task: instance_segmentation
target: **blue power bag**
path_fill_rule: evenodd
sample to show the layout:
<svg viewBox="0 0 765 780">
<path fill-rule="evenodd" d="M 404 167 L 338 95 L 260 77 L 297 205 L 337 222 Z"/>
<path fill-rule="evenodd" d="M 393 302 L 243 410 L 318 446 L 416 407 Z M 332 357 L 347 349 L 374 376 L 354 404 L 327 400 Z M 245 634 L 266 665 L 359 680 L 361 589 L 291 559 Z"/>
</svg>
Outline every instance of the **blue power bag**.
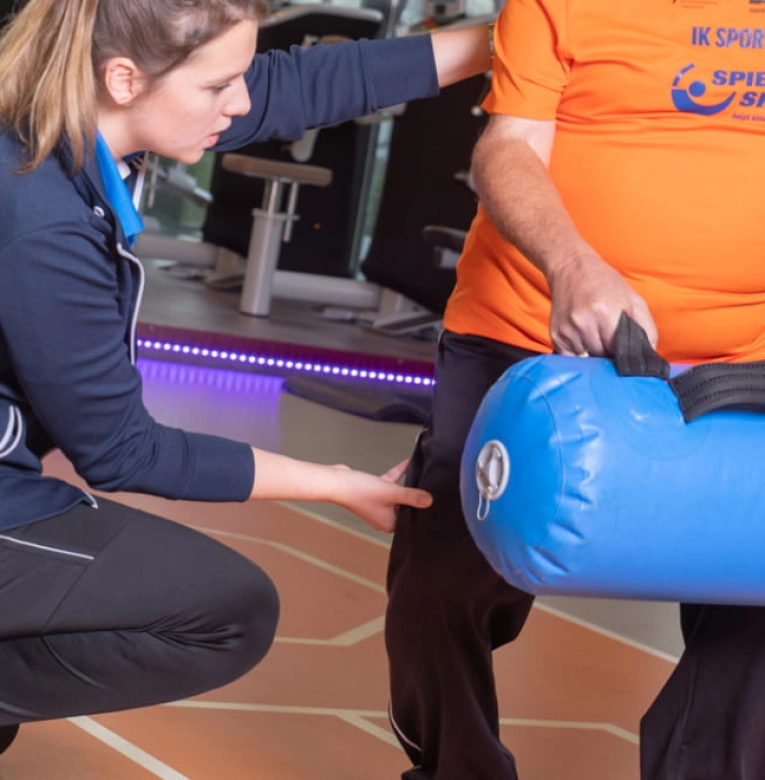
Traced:
<svg viewBox="0 0 765 780">
<path fill-rule="evenodd" d="M 510 368 L 487 393 L 472 425 L 463 454 L 461 488 L 464 513 L 473 538 L 495 570 L 517 588 L 538 595 L 594 596 L 710 603 L 765 604 L 765 416 L 760 412 L 765 388 L 765 364 L 708 364 L 691 369 L 668 365 L 654 353 L 646 359 L 577 358 L 549 355 L 525 360 Z"/>
</svg>

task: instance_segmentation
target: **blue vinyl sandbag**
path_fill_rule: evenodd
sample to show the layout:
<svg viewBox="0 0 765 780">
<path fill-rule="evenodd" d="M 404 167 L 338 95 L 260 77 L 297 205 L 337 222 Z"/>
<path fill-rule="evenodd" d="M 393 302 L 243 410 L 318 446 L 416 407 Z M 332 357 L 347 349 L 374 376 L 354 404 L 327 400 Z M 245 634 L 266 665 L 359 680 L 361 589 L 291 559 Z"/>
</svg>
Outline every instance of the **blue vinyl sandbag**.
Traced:
<svg viewBox="0 0 765 780">
<path fill-rule="evenodd" d="M 472 536 L 494 569 L 514 586 L 537 595 L 593 596 L 712 603 L 765 604 L 765 415 L 755 411 L 715 410 L 686 423 L 676 394 L 665 379 L 618 375 L 611 360 L 548 355 L 525 360 L 510 368 L 487 393 L 474 420 L 463 454 L 461 484 L 463 508 Z M 684 367 L 671 366 L 672 375 L 684 372 Z"/>
</svg>

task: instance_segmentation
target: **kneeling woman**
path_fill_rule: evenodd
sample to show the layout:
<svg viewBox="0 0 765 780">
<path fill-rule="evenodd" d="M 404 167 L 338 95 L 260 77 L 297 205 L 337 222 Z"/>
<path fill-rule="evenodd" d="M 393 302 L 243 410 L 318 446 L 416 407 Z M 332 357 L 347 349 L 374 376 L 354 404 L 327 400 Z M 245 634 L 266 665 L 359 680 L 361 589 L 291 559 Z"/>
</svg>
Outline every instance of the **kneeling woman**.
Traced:
<svg viewBox="0 0 765 780">
<path fill-rule="evenodd" d="M 123 490 L 189 500 L 297 499 L 331 501 L 350 509 L 375 528 L 392 530 L 396 504 L 428 505 L 429 494 L 397 485 L 402 466 L 378 477 L 350 469 L 306 463 L 218 437 L 186 432 L 157 424 L 146 411 L 134 359 L 134 331 L 143 280 L 140 264 L 129 249 L 140 222 L 122 173 L 146 150 L 192 164 L 208 149 L 232 149 L 266 138 L 298 139 L 306 128 L 336 123 L 393 104 L 436 93 L 440 85 L 489 69 L 486 29 L 385 41 L 367 41 L 255 56 L 260 0 L 29 0 L 0 38 L 0 750 L 9 745 L 20 722 L 117 710 L 187 697 L 229 682 L 259 663 L 271 645 L 278 617 L 278 598 L 271 582 L 257 566 L 226 547 L 183 526 L 91 495 L 72 485 L 42 476 L 41 457 L 59 447 L 90 486 L 103 491 Z"/>
</svg>

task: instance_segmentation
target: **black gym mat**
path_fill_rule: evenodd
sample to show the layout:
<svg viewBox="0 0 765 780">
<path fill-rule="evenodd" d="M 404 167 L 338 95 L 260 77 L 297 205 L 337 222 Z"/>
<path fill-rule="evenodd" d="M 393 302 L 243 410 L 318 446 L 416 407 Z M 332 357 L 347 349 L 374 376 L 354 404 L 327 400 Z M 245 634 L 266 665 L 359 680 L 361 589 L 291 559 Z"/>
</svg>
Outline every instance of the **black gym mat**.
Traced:
<svg viewBox="0 0 765 780">
<path fill-rule="evenodd" d="M 318 376 L 293 375 L 287 378 L 283 385 L 284 389 L 295 395 L 337 410 L 373 420 L 424 425 L 430 415 L 432 387 L 414 387 L 407 385 L 389 385 L 381 386 L 352 380 Z"/>
</svg>

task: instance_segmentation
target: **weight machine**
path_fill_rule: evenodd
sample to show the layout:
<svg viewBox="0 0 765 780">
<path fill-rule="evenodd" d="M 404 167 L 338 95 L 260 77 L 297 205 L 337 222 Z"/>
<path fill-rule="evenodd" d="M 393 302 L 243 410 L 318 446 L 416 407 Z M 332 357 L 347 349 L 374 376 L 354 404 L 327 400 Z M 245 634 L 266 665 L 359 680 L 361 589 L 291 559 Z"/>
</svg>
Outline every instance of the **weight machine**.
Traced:
<svg viewBox="0 0 765 780">
<path fill-rule="evenodd" d="M 349 124 L 337 146 L 332 143 L 333 128 L 313 131 L 296 144 L 256 144 L 255 148 L 216 157 L 201 240 L 189 241 L 147 232 L 137 241 L 136 252 L 146 258 L 166 258 L 202 270 L 210 286 L 241 288 L 240 311 L 257 316 L 269 316 L 271 298 L 286 298 L 325 307 L 325 313 L 346 318 L 363 318 L 371 327 L 400 334 L 437 320 L 453 283 L 453 268 L 440 268 L 434 257 L 455 254 L 439 243 L 446 230 L 423 230 L 428 226 L 442 225 L 465 230 L 476 208 L 473 194 L 464 184 L 470 153 L 480 127 L 480 111 L 476 107 L 489 82 L 483 75 L 443 90 L 441 96 L 409 105 L 397 114 L 390 112 Z M 324 4 L 278 7 L 261 26 L 260 40 L 263 48 L 336 36 L 373 37 L 439 26 L 455 27 L 489 22 L 496 10 L 474 17 L 466 16 L 466 0 L 429 0 L 418 10 L 396 0 L 380 7 L 380 0 L 372 0 L 357 10 Z M 172 169 L 152 178 L 156 187 L 172 187 Z M 411 129 L 423 122 L 431 128 L 429 138 L 411 138 Z M 336 201 L 342 204 L 330 218 L 317 217 L 321 209 Z M 200 202 L 208 190 L 186 186 L 187 194 Z M 341 153 L 333 159 L 322 155 L 322 144 Z M 343 197 L 328 197 L 330 188 L 342 184 Z M 416 267 L 417 283 L 410 284 L 405 276 Z M 407 154 L 428 165 L 411 166 Z M 413 142 L 419 151 L 401 152 Z M 418 22 L 408 21 L 416 12 Z"/>
</svg>

